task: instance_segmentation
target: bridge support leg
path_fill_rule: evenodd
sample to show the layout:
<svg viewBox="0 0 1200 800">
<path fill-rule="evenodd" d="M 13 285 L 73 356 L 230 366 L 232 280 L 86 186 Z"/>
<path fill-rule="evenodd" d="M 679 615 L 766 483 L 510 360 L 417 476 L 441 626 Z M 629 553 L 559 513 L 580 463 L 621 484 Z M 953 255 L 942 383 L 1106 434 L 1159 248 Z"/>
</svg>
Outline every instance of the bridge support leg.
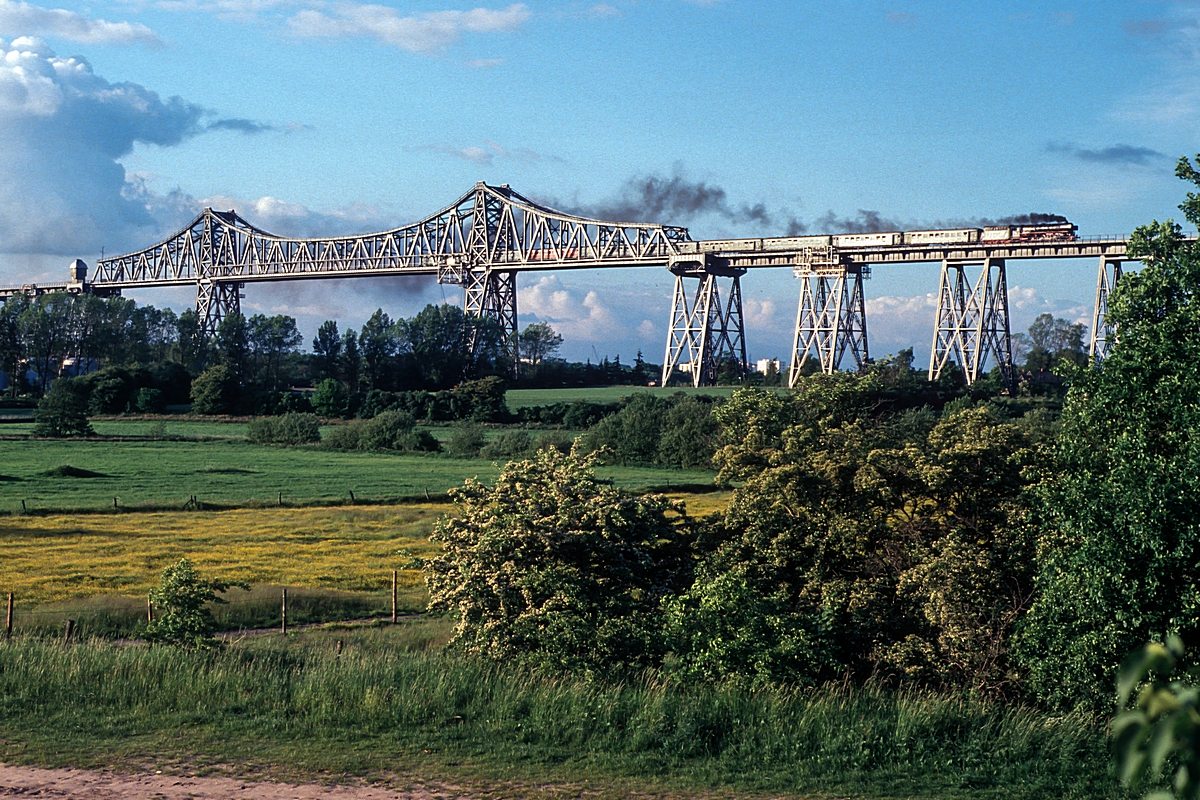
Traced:
<svg viewBox="0 0 1200 800">
<path fill-rule="evenodd" d="M 516 271 L 474 270 L 463 275 L 464 296 L 463 307 L 465 315 L 494 320 L 500 326 L 504 350 L 511 362 L 514 375 L 519 367 L 519 355 L 517 347 L 518 322 L 517 313 L 517 294 L 516 287 L 517 275 Z M 475 356 L 479 344 L 473 336 L 471 344 L 471 355 Z"/>
<path fill-rule="evenodd" d="M 676 277 L 673 295 L 672 308 L 662 375 L 662 385 L 666 386 L 676 369 L 689 374 L 694 387 L 715 385 L 723 368 L 731 368 L 738 382 L 746 378 L 747 362 L 740 277 L 745 273 L 745 269 L 708 267 L 698 269 L 682 265 L 672 269 Z M 722 304 L 719 279 L 723 277 L 730 279 L 726 301 Z M 697 279 L 695 291 L 689 304 L 687 279 Z"/>
<path fill-rule="evenodd" d="M 856 368 L 861 371 L 869 359 L 863 282 L 870 272 L 863 265 L 842 265 L 826 268 L 797 267 L 793 274 L 802 280 L 789 376 L 789 387 L 795 387 L 810 356 L 815 355 L 823 373 L 830 374 L 839 369 L 844 355 L 849 350 L 855 362 Z"/>
<path fill-rule="evenodd" d="M 209 280 L 202 280 L 197 285 L 197 298 L 196 311 L 202 335 L 209 339 L 215 337 L 219 325 L 229 314 L 240 313 L 240 304 L 242 283 L 236 282 L 217 282 Z"/>
<path fill-rule="evenodd" d="M 1100 260 L 1090 342 L 1090 355 L 1095 363 L 1100 363 L 1107 357 L 1115 332 L 1107 322 L 1109 295 L 1123 275 L 1122 259 L 1102 255 Z"/>
<path fill-rule="evenodd" d="M 953 355 L 963 372 L 967 385 L 973 384 L 984 375 L 988 357 L 992 357 L 1000 369 L 1005 390 L 1013 391 L 1015 378 L 1012 360 L 1005 263 L 1003 259 L 989 258 L 979 262 L 943 262 L 929 373 L 929 380 L 937 380 Z M 973 290 L 966 274 L 966 267 L 973 263 L 982 265 Z"/>
</svg>

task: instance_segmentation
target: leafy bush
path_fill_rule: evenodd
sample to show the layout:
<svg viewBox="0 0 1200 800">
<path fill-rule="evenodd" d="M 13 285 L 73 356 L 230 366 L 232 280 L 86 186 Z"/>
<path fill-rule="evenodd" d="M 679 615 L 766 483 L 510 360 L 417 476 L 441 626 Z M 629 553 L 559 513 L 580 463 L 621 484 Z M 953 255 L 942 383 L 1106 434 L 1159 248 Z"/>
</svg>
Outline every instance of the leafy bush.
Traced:
<svg viewBox="0 0 1200 800">
<path fill-rule="evenodd" d="M 36 423 L 34 430 L 34 436 L 53 437 L 90 435 L 93 431 L 87 416 L 87 395 L 85 386 L 80 383 L 78 379 L 68 378 L 59 378 L 52 383 L 45 396 L 40 399 L 33 415 Z"/>
<path fill-rule="evenodd" d="M 247 438 L 251 443 L 262 444 L 302 445 L 320 441 L 320 419 L 313 414 L 289 413 L 278 417 L 262 417 L 251 420 L 247 428 Z"/>
<path fill-rule="evenodd" d="M 458 512 L 437 522 L 432 540 L 442 545 L 442 554 L 425 564 L 432 610 L 450 611 L 456 623 L 454 645 L 469 653 L 501 661 L 523 659 L 553 668 L 603 672 L 653 663 L 663 655 L 658 609 L 663 598 L 678 590 L 686 578 L 686 522 L 672 522 L 666 514 L 681 510 L 664 496 L 630 496 L 601 483 L 594 473 L 595 458 L 543 449 L 530 460 L 509 462 L 492 488 L 471 479 L 450 494 Z"/>
<path fill-rule="evenodd" d="M 357 449 L 369 450 L 437 451 L 441 448 L 436 439 L 426 432 L 416 430 L 413 415 L 402 411 L 386 411 L 370 420 L 364 422 L 357 428 L 358 434 Z"/>
<path fill-rule="evenodd" d="M 706 469 L 710 467 L 720 433 L 720 427 L 713 413 L 714 405 L 710 399 L 684 396 L 677 399 L 667 415 L 655 457 L 655 463 L 664 466 L 687 469 Z"/>
<path fill-rule="evenodd" d="M 361 420 L 351 420 L 345 424 L 332 426 L 323 437 L 322 443 L 325 447 L 342 450 L 353 450 L 358 449 L 359 439 L 359 432 L 365 421 Z"/>
<path fill-rule="evenodd" d="M 475 421 L 498 421 L 508 413 L 505 403 L 506 384 L 502 379 L 493 375 L 478 380 L 466 381 L 453 389 L 451 393 L 451 416 L 455 419 L 469 419 Z"/>
<path fill-rule="evenodd" d="M 114 367 L 106 367 L 79 379 L 81 386 L 88 392 L 88 410 L 92 415 L 109 414 L 118 414 L 126 412 L 134 402 L 138 389 L 134 378 L 127 370 Z"/>
<path fill-rule="evenodd" d="M 561 423 L 567 428 L 583 430 L 591 427 L 606 417 L 619 411 L 619 404 L 602 404 L 584 400 L 577 400 L 569 404 L 562 416 Z"/>
<path fill-rule="evenodd" d="M 364 419 L 370 419 L 386 411 L 396 408 L 398 401 L 398 396 L 394 393 L 377 389 L 371 389 L 365 395 L 357 411 L 358 416 Z"/>
<path fill-rule="evenodd" d="M 201 578 L 189 560 L 185 558 L 163 570 L 159 587 L 151 592 L 150 601 L 159 610 L 159 616 L 148 625 L 146 636 L 149 641 L 175 645 L 187 648 L 212 648 L 219 645 L 212 635 L 216 625 L 209 604 L 226 602 L 219 594 L 236 587 L 248 590 L 249 586 L 244 583 Z"/>
<path fill-rule="evenodd" d="M 1200 688 L 1195 685 L 1196 669 L 1189 670 L 1188 680 L 1170 680 L 1186 651 L 1179 636 L 1169 636 L 1166 643 L 1152 642 L 1125 658 L 1118 676 L 1118 713 L 1112 723 L 1113 747 L 1121 780 L 1128 788 L 1137 789 L 1147 783 L 1160 781 L 1169 767 L 1175 767 L 1172 783 L 1173 792 L 1161 791 L 1146 795 L 1157 800 L 1195 800 L 1200 794 Z"/>
<path fill-rule="evenodd" d="M 604 449 L 614 463 L 629 465 L 647 465 L 655 463 L 666 417 L 672 401 L 647 393 L 639 393 L 631 396 L 625 406 L 616 414 L 604 418 L 583 436 L 583 443 L 589 451 Z"/>
<path fill-rule="evenodd" d="M 166 404 L 165 399 L 162 391 L 158 389 L 149 387 L 142 387 L 137 393 L 134 404 L 137 411 L 144 414 L 159 414 L 165 412 Z"/>
<path fill-rule="evenodd" d="M 301 392 L 284 391 L 275 393 L 277 398 L 274 411 L 275 414 L 312 414 L 314 409 L 308 396 Z"/>
<path fill-rule="evenodd" d="M 482 426 L 474 423 L 469 423 L 456 426 L 446 446 L 447 452 L 452 456 L 458 458 L 474 458 L 479 456 L 481 449 L 486 445 L 486 438 Z"/>
<path fill-rule="evenodd" d="M 531 438 L 527 431 L 517 429 L 504 431 L 479 450 L 480 457 L 493 460 L 502 460 L 509 459 L 526 454 L 531 448 Z"/>
<path fill-rule="evenodd" d="M 779 681 L 811 686 L 846 676 L 1000 691 L 1015 678 L 1008 656 L 1014 628 L 1031 589 L 1032 537 L 1028 521 L 1025 471 L 1034 458 L 1018 427 L 997 420 L 985 408 L 966 410 L 939 420 L 923 409 L 876 415 L 874 377 L 815 376 L 787 400 L 763 391 L 742 390 L 718 410 L 727 443 L 717 455 L 721 480 L 739 483 L 709 553 L 703 553 L 693 586 L 668 602 L 669 631 L 681 673 L 691 678 L 732 680 L 761 686 Z"/>
<path fill-rule="evenodd" d="M 219 364 L 207 369 L 194 379 L 191 386 L 192 411 L 197 414 L 208 415 L 229 414 L 235 411 L 239 401 L 240 387 L 236 377 L 226 365 Z"/>
<path fill-rule="evenodd" d="M 428 452 L 440 451 L 440 443 L 428 432 L 416 430 L 413 416 L 404 411 L 387 411 L 370 420 L 353 420 L 346 424 L 334 427 L 326 438 L 326 445 L 331 448 L 350 450 L 390 450 Z"/>
<path fill-rule="evenodd" d="M 349 410 L 349 397 L 339 381 L 331 377 L 318 383 L 312 396 L 311 403 L 314 410 L 318 415 L 326 418 L 345 417 Z"/>
<path fill-rule="evenodd" d="M 556 431 L 546 431 L 539 435 L 533 446 L 533 450 L 541 450 L 554 449 L 561 453 L 570 453 L 575 440 L 573 436 L 566 432 Z"/>
</svg>

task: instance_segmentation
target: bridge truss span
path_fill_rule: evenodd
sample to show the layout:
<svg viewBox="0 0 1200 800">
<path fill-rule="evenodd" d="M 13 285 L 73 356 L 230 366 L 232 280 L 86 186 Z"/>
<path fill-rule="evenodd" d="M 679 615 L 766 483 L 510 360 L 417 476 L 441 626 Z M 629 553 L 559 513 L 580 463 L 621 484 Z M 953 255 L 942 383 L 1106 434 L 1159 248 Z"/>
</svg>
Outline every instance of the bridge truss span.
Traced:
<svg viewBox="0 0 1200 800">
<path fill-rule="evenodd" d="M 190 225 L 166 240 L 138 252 L 99 261 L 93 284 L 125 288 L 190 284 L 202 280 L 238 280 L 243 282 L 366 275 L 431 274 L 458 276 L 469 270 L 487 269 L 540 270 L 621 266 L 664 266 L 689 238 L 687 228 L 652 224 L 603 222 L 565 214 L 539 205 L 505 186 L 494 187 L 481 183 L 454 204 L 421 221 L 389 231 L 344 237 L 320 238 L 286 238 L 259 229 L 233 211 L 223 212 L 206 209 Z"/>
<path fill-rule="evenodd" d="M 553 270 L 629 266 L 665 266 L 690 240 L 687 228 L 645 223 L 604 222 L 556 211 L 524 197 L 506 185 L 494 187 L 481 182 L 451 205 L 419 222 L 383 232 L 332 238 L 287 238 L 259 229 L 233 211 L 204 210 L 187 228 L 144 250 L 100 261 L 92 285 L 112 289 L 195 284 L 203 329 L 211 335 L 222 318 L 237 309 L 240 285 L 248 282 L 418 274 L 436 275 L 439 281 L 464 287 L 464 311 L 495 318 L 510 338 L 516 331 L 516 272 L 531 270 Z"/>
</svg>

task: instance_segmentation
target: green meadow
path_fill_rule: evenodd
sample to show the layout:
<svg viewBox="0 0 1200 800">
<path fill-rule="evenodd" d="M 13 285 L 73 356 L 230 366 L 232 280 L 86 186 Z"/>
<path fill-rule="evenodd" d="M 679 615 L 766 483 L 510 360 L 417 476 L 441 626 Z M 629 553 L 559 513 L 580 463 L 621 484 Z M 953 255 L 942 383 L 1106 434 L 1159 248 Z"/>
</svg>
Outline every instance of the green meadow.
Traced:
<svg viewBox="0 0 1200 800">
<path fill-rule="evenodd" d="M 730 397 L 739 387 L 708 387 L 700 388 L 672 386 L 668 388 L 625 385 L 619 386 L 545 389 L 509 389 L 506 394 L 506 403 L 511 410 L 532 406 L 539 406 L 580 400 L 601 403 L 612 403 L 636 393 L 649 393 L 661 396 L 668 396 L 678 392 L 718 397 Z"/>
<path fill-rule="evenodd" d="M 326 450 L 318 447 L 283 447 L 252 445 L 239 438 L 198 441 L 0 440 L 0 512 L 21 513 L 23 499 L 26 512 L 112 509 L 114 500 L 123 508 L 179 508 L 192 496 L 211 507 L 277 505 L 281 492 L 284 505 L 328 505 L 352 502 L 392 503 L 444 494 L 470 477 L 491 482 L 499 472 L 496 463 L 478 459 L 454 459 L 442 454 L 400 454 Z M 712 486 L 712 472 L 606 466 L 600 473 L 618 486 L 632 490 L 698 488 Z"/>
</svg>

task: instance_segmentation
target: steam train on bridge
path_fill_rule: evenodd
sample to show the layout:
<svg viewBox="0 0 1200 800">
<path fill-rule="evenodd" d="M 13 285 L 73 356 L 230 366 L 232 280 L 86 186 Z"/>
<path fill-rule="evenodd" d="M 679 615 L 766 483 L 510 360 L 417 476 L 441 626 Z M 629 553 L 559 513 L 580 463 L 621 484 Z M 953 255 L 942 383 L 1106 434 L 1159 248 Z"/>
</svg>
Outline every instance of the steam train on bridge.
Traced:
<svg viewBox="0 0 1200 800">
<path fill-rule="evenodd" d="M 1023 225 L 1006 225 L 943 230 L 926 230 L 903 232 L 877 232 L 754 239 L 714 240 L 699 242 L 700 249 L 707 252 L 730 251 L 788 250 L 833 246 L 837 248 L 922 246 L 964 244 L 1010 244 L 1076 241 L 1077 227 L 1066 220 Z"/>
</svg>

